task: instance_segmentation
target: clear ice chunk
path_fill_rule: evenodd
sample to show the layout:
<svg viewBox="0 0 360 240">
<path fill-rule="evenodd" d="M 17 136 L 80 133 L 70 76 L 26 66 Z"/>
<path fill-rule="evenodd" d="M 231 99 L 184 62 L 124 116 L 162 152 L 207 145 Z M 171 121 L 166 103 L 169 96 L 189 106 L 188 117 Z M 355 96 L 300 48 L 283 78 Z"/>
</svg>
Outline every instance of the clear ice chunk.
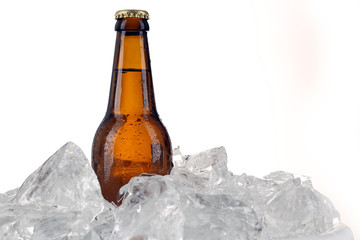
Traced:
<svg viewBox="0 0 360 240">
<path fill-rule="evenodd" d="M 42 239 L 85 239 L 86 236 L 92 236 L 96 233 L 91 229 L 90 224 L 98 214 L 104 210 L 106 204 L 102 197 L 99 184 L 97 178 L 80 148 L 71 142 L 66 144 L 53 155 L 38 169 L 27 178 L 20 188 L 6 193 L 1 196 L 0 213 L 0 234 L 4 240 L 21 239 L 29 239 L 33 240 Z M 97 239 L 93 237 L 91 239 Z"/>
<path fill-rule="evenodd" d="M 168 176 L 161 176 L 156 175 L 152 176 L 142 176 L 131 179 L 129 183 L 119 190 L 127 194 L 120 207 L 116 209 L 115 213 L 116 229 L 114 233 L 115 239 L 127 239 L 130 237 L 134 237 L 146 239 L 182 239 L 183 235 L 184 215 L 181 208 L 181 197 L 176 188 L 176 183 Z"/>
<path fill-rule="evenodd" d="M 283 239 L 315 235 L 333 230 L 339 220 L 339 215 L 330 201 L 312 187 L 311 180 L 307 177 L 279 171 L 260 178 L 244 174 L 236 175 L 227 170 L 227 155 L 224 147 L 214 148 L 197 154 L 182 156 L 179 149 L 174 150 L 174 167 L 170 175 L 162 176 L 145 174 L 131 179 L 129 183 L 120 189 L 120 193 L 125 195 L 120 208 L 103 200 L 97 178 L 82 151 L 74 143 L 67 143 L 52 156 L 38 169 L 28 177 L 20 188 L 12 190 L 0 195 L 0 234 L 4 240 L 22 239 L 31 240 L 123 240 L 152 240 L 173 239 L 177 240 L 216 239 L 260 240 Z"/>
<path fill-rule="evenodd" d="M 334 226 L 339 220 L 339 214 L 328 199 L 313 188 L 309 179 L 303 176 L 295 177 L 291 173 L 276 172 L 266 176 L 265 179 L 272 181 L 274 184 L 272 188 L 269 188 L 264 196 L 265 216 L 265 224 L 267 231 L 270 236 L 276 236 L 280 238 L 292 237 L 304 235 L 316 235 L 328 230 L 332 230 Z"/>
<path fill-rule="evenodd" d="M 99 182 L 82 150 L 73 143 L 69 142 L 61 148 L 47 160 L 44 164 L 28 177 L 19 189 L 13 200 L 15 204 L 33 204 L 49 206 L 53 206 L 57 208 L 63 208 L 71 210 L 80 211 L 88 215 L 90 221 L 95 217 L 97 213 L 101 212 L 104 207 L 100 204 L 103 198 L 101 194 Z"/>
</svg>

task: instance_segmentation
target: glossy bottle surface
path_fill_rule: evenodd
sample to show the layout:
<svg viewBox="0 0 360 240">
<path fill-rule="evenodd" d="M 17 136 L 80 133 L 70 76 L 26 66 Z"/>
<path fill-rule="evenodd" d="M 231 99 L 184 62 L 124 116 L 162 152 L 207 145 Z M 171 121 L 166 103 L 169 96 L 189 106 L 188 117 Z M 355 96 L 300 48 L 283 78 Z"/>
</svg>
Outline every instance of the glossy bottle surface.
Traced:
<svg viewBox="0 0 360 240">
<path fill-rule="evenodd" d="M 153 173 L 161 175 L 169 174 L 172 167 L 172 150 L 169 136 L 157 113 L 155 103 L 151 72 L 147 38 L 148 25 L 147 20 L 139 18 L 123 18 L 117 20 L 115 29 L 117 33 L 114 62 L 108 108 L 104 118 L 97 131 L 94 138 L 92 152 L 92 165 L 99 180 L 103 196 L 108 201 L 120 205 L 119 189 L 133 177 L 145 173 Z"/>
</svg>

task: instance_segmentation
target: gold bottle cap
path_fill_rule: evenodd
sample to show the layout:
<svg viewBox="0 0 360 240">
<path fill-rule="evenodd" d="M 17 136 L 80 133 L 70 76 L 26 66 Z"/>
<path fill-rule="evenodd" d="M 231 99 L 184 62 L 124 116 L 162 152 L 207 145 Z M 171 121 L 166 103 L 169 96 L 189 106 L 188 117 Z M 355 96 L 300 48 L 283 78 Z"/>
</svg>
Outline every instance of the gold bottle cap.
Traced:
<svg viewBox="0 0 360 240">
<path fill-rule="evenodd" d="M 149 19 L 149 13 L 147 11 L 143 10 L 127 9 L 129 10 L 120 10 L 115 13 L 115 19 L 128 18 L 136 18 Z"/>
</svg>

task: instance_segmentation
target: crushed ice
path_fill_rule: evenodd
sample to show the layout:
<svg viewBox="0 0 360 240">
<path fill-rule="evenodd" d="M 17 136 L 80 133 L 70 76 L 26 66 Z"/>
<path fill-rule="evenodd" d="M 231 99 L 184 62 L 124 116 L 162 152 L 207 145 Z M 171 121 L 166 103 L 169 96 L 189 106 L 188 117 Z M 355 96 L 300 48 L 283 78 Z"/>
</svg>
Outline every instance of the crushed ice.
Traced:
<svg viewBox="0 0 360 240">
<path fill-rule="evenodd" d="M 22 239 L 33 240 L 65 239 L 70 240 L 116 240 L 120 239 L 145 240 L 155 239 L 160 240 L 179 239 L 226 239 L 255 240 L 285 239 L 291 237 L 315 235 L 333 230 L 339 220 L 339 215 L 329 200 L 313 188 L 309 178 L 279 171 L 271 173 L 263 178 L 258 178 L 244 174 L 235 176 L 227 168 L 227 155 L 224 147 L 211 149 L 191 156 L 183 156 L 177 148 L 174 152 L 174 167 L 170 175 L 166 176 L 151 175 L 135 177 L 119 191 L 127 195 L 119 208 L 102 199 L 99 183 L 87 159 L 79 147 L 72 143 L 67 143 L 52 156 L 38 169 L 28 177 L 20 188 L 12 190 L 0 195 L 0 234 L 4 240 Z"/>
</svg>

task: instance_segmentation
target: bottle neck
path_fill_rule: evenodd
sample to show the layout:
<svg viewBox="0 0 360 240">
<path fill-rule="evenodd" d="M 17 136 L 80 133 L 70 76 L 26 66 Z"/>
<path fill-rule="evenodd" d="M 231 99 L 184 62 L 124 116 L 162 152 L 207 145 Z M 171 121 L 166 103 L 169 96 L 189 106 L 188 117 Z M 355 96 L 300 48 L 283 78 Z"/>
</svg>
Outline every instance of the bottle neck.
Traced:
<svg viewBox="0 0 360 240">
<path fill-rule="evenodd" d="M 152 80 L 147 35 L 148 26 L 146 21 L 147 29 L 141 29 L 142 25 L 140 24 L 147 20 L 132 18 L 118 20 L 116 27 L 117 34 L 114 61 L 110 96 L 109 100 L 108 113 L 112 113 L 116 115 L 134 115 L 157 114 L 156 110 Z"/>
</svg>

